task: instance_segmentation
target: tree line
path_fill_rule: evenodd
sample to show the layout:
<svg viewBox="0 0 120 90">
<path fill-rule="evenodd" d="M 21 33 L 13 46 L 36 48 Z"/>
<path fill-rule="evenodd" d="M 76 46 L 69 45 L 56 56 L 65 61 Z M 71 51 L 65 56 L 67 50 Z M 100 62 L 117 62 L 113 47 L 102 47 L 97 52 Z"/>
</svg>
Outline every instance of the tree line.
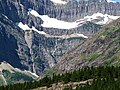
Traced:
<svg viewBox="0 0 120 90">
<path fill-rule="evenodd" d="M 92 85 L 87 84 L 83 86 L 79 85 L 81 86 L 77 86 L 76 90 L 120 90 L 120 67 L 109 66 L 111 67 L 105 66 L 107 67 L 85 67 L 81 69 L 72 71 L 73 72 L 68 72 L 61 74 L 57 74 L 59 75 L 53 74 L 53 76 L 51 77 L 45 76 L 45 77 L 38 81 L 34 81 L 30 82 L 20 83 L 12 85 L 2 86 L 1 85 L 0 90 L 28 90 L 36 88 L 45 86 L 50 87 L 53 83 L 64 82 L 62 83 L 74 82 L 78 82 L 87 80 L 92 79 L 93 79 L 93 81 Z M 71 90 L 72 88 L 73 87 L 69 87 L 65 88 L 65 90 Z"/>
</svg>

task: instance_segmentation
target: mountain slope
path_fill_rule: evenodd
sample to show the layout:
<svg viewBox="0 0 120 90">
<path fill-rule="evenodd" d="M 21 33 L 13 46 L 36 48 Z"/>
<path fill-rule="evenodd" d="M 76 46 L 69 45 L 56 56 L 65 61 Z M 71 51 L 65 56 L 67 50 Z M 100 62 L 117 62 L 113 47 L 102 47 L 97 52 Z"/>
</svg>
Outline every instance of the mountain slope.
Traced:
<svg viewBox="0 0 120 90">
<path fill-rule="evenodd" d="M 29 71 L 23 71 L 17 68 L 15 68 L 8 63 L 4 61 L 5 62 L 1 62 L 0 67 L 0 78 L 1 76 L 0 83 L 1 81 L 0 86 L 5 85 L 13 84 L 18 83 L 22 83 L 26 81 L 31 81 L 37 79 L 38 77 L 36 74 L 32 73 Z"/>
<path fill-rule="evenodd" d="M 82 67 L 87 66 L 94 66 L 109 65 L 119 66 L 120 64 L 120 17 L 118 20 L 114 21 L 103 28 L 104 29 L 100 31 L 91 39 L 89 39 L 85 42 L 84 42 L 80 45 L 70 51 L 65 55 L 62 57 L 59 63 L 56 67 L 57 68 L 61 70 L 69 70 Z"/>
</svg>

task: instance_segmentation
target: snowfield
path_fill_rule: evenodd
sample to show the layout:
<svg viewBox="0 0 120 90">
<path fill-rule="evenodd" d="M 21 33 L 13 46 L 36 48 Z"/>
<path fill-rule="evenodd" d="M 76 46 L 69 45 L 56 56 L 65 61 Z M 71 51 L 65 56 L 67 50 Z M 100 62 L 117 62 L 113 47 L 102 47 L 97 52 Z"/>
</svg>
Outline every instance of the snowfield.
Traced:
<svg viewBox="0 0 120 90">
<path fill-rule="evenodd" d="M 28 15 L 31 14 L 36 17 L 38 17 L 42 19 L 43 20 L 43 24 L 41 26 L 49 28 L 53 28 L 66 29 L 70 29 L 78 27 L 79 23 L 75 22 L 67 22 L 60 20 L 54 19 L 56 18 L 51 18 L 47 15 L 39 15 L 38 12 L 37 12 L 34 10 L 30 10 L 28 13 Z"/>
<path fill-rule="evenodd" d="M 48 34 L 43 31 L 40 31 L 36 29 L 36 28 L 32 26 L 32 28 L 28 27 L 28 25 L 24 24 L 21 22 L 19 22 L 18 25 L 21 29 L 26 30 L 32 30 L 40 34 L 42 34 L 46 36 L 46 37 L 53 38 L 61 38 L 66 39 L 70 38 L 79 37 L 88 38 L 88 37 L 82 34 L 77 33 L 69 35 L 65 35 L 57 36 L 53 36 Z"/>
<path fill-rule="evenodd" d="M 93 22 L 93 23 L 102 25 L 107 24 L 114 20 L 118 19 L 120 16 L 115 16 L 106 14 L 98 13 L 94 13 L 94 14 L 90 16 L 86 16 L 82 19 L 77 20 L 73 22 L 68 22 L 56 19 L 57 18 L 51 18 L 47 15 L 39 15 L 39 13 L 37 11 L 33 10 L 30 9 L 28 13 L 28 16 L 30 14 L 36 17 L 38 17 L 42 19 L 43 20 L 43 24 L 41 24 L 42 27 L 51 28 L 66 29 L 71 29 L 76 28 L 84 24 L 88 21 Z"/>
<path fill-rule="evenodd" d="M 43 23 L 41 25 L 42 27 L 49 28 L 65 29 L 70 30 L 74 28 L 80 27 L 80 26 L 84 24 L 88 21 L 93 22 L 93 23 L 102 25 L 107 24 L 114 20 L 118 19 L 120 16 L 116 16 L 105 14 L 100 13 L 98 12 L 99 13 L 94 13 L 94 14 L 90 16 L 86 16 L 82 19 L 77 20 L 73 22 L 68 22 L 56 19 L 57 18 L 51 18 L 47 15 L 40 15 L 37 11 L 30 9 L 29 8 L 28 15 L 30 15 L 30 14 L 34 16 L 42 19 L 43 21 Z M 18 25 L 21 29 L 26 30 L 32 30 L 40 34 L 42 34 L 46 36 L 47 37 L 51 37 L 66 38 L 79 37 L 88 38 L 88 37 L 82 34 L 76 33 L 70 35 L 54 36 L 48 34 L 43 31 L 41 31 L 37 30 L 33 25 L 31 29 L 27 24 L 23 24 L 22 22 L 19 22 Z"/>
</svg>

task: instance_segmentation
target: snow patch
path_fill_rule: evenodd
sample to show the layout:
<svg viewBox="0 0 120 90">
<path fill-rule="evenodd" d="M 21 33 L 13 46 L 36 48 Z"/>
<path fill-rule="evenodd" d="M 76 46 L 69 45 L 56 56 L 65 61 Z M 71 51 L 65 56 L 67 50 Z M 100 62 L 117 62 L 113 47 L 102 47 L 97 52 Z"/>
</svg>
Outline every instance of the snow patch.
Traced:
<svg viewBox="0 0 120 90">
<path fill-rule="evenodd" d="M 82 34 L 78 34 L 77 32 L 77 34 L 79 37 L 88 38 L 88 37 Z"/>
<path fill-rule="evenodd" d="M 43 31 L 40 31 L 36 29 L 36 28 L 32 26 L 32 30 L 40 34 L 46 35 L 47 34 Z"/>
<path fill-rule="evenodd" d="M 34 10 L 30 10 L 28 13 L 28 15 L 31 14 L 36 17 L 38 17 L 42 19 L 43 20 L 43 24 L 40 25 L 47 28 L 52 28 L 65 29 L 70 29 L 78 27 L 79 23 L 75 22 L 77 21 L 73 22 L 67 22 L 53 18 L 51 18 L 47 15 L 39 15 L 38 12 L 37 12 Z"/>
<path fill-rule="evenodd" d="M 18 26 L 22 29 L 25 30 L 29 30 L 31 29 L 27 26 L 29 25 L 24 24 L 21 22 L 19 24 L 18 22 Z"/>
<path fill-rule="evenodd" d="M 118 19 L 120 16 L 116 16 L 105 14 L 99 13 L 95 13 L 91 16 L 87 16 L 82 19 L 76 21 L 78 22 L 82 22 L 80 23 L 88 21 L 98 24 L 102 25 L 107 24 L 114 20 Z"/>
<path fill-rule="evenodd" d="M 107 0 L 107 2 L 111 2 L 116 3 L 116 1 L 112 0 Z"/>
<path fill-rule="evenodd" d="M 28 73 L 38 78 L 39 76 L 36 74 L 26 70 L 23 71 L 27 73 Z"/>
<path fill-rule="evenodd" d="M 8 18 L 5 14 L 5 18 L 8 19 Z"/>
<path fill-rule="evenodd" d="M 67 2 L 63 0 L 51 0 L 53 3 L 58 4 L 67 4 Z"/>
<path fill-rule="evenodd" d="M 47 37 L 54 38 L 60 38 L 64 39 L 73 38 L 79 37 L 86 38 L 87 40 L 88 37 L 82 34 L 76 33 L 68 35 L 55 36 L 49 36 Z"/>
<path fill-rule="evenodd" d="M 31 29 L 27 24 L 25 24 L 21 23 L 23 22 L 19 22 L 18 25 L 21 29 L 26 30 L 32 30 L 40 34 L 45 34 L 43 35 L 47 34 L 43 31 L 41 31 L 37 30 L 33 25 Z"/>
</svg>

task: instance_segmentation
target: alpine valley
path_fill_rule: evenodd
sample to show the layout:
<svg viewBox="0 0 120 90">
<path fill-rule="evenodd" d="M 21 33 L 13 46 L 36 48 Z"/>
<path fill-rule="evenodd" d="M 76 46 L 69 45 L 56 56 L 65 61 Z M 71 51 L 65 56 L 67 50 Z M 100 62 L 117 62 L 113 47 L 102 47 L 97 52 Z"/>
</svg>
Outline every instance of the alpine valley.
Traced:
<svg viewBox="0 0 120 90">
<path fill-rule="evenodd" d="M 120 67 L 120 2 L 111 1 L 103 0 L 0 0 L 0 64 L 0 85 L 6 85 L 18 83 L 22 83 L 28 81 L 38 80 L 46 75 L 50 76 L 54 73 L 56 74 L 63 73 L 76 70 L 87 66 L 88 67 L 111 66 Z M 63 90 L 61 89 L 49 89 L 52 90 Z M 40 90 L 50 90 L 48 89 L 37 89 Z"/>
</svg>

